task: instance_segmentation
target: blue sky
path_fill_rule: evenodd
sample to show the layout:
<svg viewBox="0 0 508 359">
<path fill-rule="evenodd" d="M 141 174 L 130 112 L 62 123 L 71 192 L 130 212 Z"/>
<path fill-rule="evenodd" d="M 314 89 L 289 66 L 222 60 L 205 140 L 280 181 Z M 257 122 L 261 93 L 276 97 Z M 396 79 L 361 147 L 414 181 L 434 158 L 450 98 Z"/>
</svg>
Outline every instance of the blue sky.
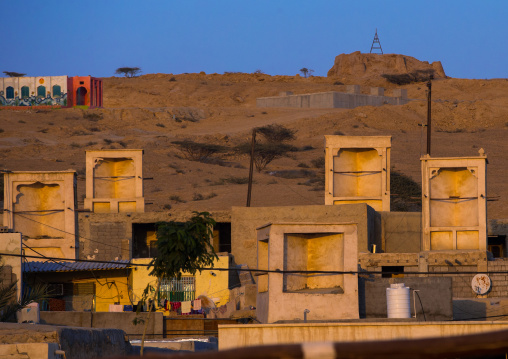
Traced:
<svg viewBox="0 0 508 359">
<path fill-rule="evenodd" d="M 3 36 L 0 54 L 0 71 L 26 72 L 28 76 L 49 75 L 90 75 L 100 77 L 113 76 L 116 68 L 123 66 L 140 66 L 144 73 L 174 73 L 192 72 L 221 73 L 228 71 L 252 72 L 258 69 L 272 75 L 295 75 L 302 66 L 315 70 L 314 75 L 325 76 L 337 55 L 357 51 L 369 53 L 376 27 L 384 52 L 408 55 L 430 62 L 440 60 L 448 76 L 463 78 L 507 78 L 508 39 L 508 1 L 431 0 L 415 1 L 263 0 L 96 0 L 82 1 L 26 0 L 21 2 L 10 0 L 0 0 L 1 26 Z"/>
</svg>

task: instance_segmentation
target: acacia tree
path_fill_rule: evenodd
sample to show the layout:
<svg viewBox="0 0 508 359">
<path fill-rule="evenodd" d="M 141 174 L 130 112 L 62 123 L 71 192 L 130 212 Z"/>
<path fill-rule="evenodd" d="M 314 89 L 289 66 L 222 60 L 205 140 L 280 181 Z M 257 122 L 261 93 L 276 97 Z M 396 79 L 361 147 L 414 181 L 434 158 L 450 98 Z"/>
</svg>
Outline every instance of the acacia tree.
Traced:
<svg viewBox="0 0 508 359">
<path fill-rule="evenodd" d="M 280 124 L 272 124 L 256 128 L 256 132 L 261 134 L 269 143 L 280 143 L 296 139 L 295 135 L 297 131 L 288 128 Z"/>
<path fill-rule="evenodd" d="M 10 77 L 22 77 L 26 75 L 26 74 L 16 72 L 4 71 L 3 72 L 4 74 Z"/>
<path fill-rule="evenodd" d="M 217 153 L 224 152 L 225 150 L 224 146 L 217 145 L 204 143 L 199 143 L 189 140 L 184 140 L 182 141 L 172 141 L 172 144 L 177 145 L 184 154 L 187 159 L 194 161 L 206 160 L 209 157 Z"/>
<path fill-rule="evenodd" d="M 274 160 L 282 157 L 286 155 L 294 146 L 282 143 L 273 143 L 269 142 L 267 143 L 261 142 L 255 144 L 254 151 L 254 162 L 257 172 L 261 172 L 270 163 Z M 245 143 L 236 147 L 237 152 L 242 154 L 247 155 L 251 154 L 251 143 Z"/>
<path fill-rule="evenodd" d="M 314 71 L 315 70 L 309 69 L 304 67 L 299 70 L 304 76 L 306 78 L 311 75 Z"/>
<path fill-rule="evenodd" d="M 121 67 L 116 69 L 115 74 L 120 74 L 125 76 L 126 77 L 130 77 L 130 78 L 135 76 L 141 72 L 141 68 L 137 67 Z"/>
<path fill-rule="evenodd" d="M 213 237 L 213 227 L 217 224 L 208 212 L 193 212 L 194 216 L 186 222 L 177 222 L 173 221 L 156 223 L 157 231 L 157 239 L 156 244 L 158 253 L 157 257 L 153 258 L 149 265 L 149 269 L 152 268 L 150 275 L 156 277 L 156 283 L 155 287 L 149 284 L 144 290 L 141 302 L 144 303 L 149 299 L 149 310 L 144 329 L 142 338 L 141 351 L 141 356 L 143 353 L 145 336 L 151 312 L 160 289 L 161 280 L 175 278 L 180 279 L 183 272 L 193 275 L 207 266 L 209 268 L 213 267 L 214 261 L 218 258 L 213 248 L 211 241 Z M 140 308 L 139 305 L 137 311 L 139 314 Z"/>
<path fill-rule="evenodd" d="M 256 128 L 256 133 L 259 133 L 264 138 L 264 142 L 256 142 L 254 148 L 254 163 L 258 172 L 261 172 L 271 162 L 276 159 L 284 156 L 295 147 L 285 143 L 295 139 L 296 130 L 289 129 L 282 125 L 278 124 L 272 124 Z M 237 152 L 248 155 L 251 154 L 252 148 L 250 143 L 244 143 L 239 145 L 235 148 Z"/>
</svg>

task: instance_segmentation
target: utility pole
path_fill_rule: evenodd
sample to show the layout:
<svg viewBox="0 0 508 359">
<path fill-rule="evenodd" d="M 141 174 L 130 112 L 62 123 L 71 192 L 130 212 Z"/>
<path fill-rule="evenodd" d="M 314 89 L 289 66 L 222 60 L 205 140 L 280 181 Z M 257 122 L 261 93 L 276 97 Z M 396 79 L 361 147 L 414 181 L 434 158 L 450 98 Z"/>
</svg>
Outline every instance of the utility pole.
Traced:
<svg viewBox="0 0 508 359">
<path fill-rule="evenodd" d="M 432 81 L 433 77 L 431 76 L 428 81 L 427 84 L 428 89 L 427 94 L 427 155 L 431 156 L 431 97 Z"/>
<path fill-rule="evenodd" d="M 380 42 L 377 32 L 377 28 L 376 27 L 375 37 L 374 35 L 373 43 L 372 43 L 370 52 L 371 54 L 373 50 L 380 50 L 380 53 L 383 54 L 383 51 Z"/>
<path fill-rule="evenodd" d="M 255 146 L 256 136 L 256 129 L 253 129 L 252 136 L 251 150 L 250 163 L 249 173 L 248 188 L 247 200 L 246 207 L 250 207 L 253 177 L 254 157 Z"/>
</svg>

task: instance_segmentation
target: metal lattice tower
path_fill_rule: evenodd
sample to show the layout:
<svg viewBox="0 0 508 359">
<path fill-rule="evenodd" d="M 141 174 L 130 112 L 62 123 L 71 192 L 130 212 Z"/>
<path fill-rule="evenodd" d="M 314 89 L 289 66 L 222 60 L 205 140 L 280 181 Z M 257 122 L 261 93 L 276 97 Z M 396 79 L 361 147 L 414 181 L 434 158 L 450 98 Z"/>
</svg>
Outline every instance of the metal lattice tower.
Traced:
<svg viewBox="0 0 508 359">
<path fill-rule="evenodd" d="M 371 54 L 373 50 L 380 50 L 380 53 L 383 54 L 383 51 L 380 42 L 377 32 L 377 28 L 376 27 L 376 31 L 371 48 L 370 52 Z"/>
</svg>

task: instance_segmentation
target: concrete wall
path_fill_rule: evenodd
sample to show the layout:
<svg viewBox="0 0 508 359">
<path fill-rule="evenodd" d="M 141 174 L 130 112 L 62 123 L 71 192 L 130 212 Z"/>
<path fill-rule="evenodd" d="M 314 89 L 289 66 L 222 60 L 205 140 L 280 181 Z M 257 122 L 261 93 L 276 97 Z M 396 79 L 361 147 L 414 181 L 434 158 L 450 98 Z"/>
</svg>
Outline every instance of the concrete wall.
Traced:
<svg viewBox="0 0 508 359">
<path fill-rule="evenodd" d="M 496 321 L 492 322 L 400 322 L 324 323 L 285 324 L 245 325 L 219 325 L 219 350 L 250 346 L 330 341 L 337 342 L 349 342 L 406 339 L 442 337 L 480 333 L 508 329 L 508 322 Z"/>
<path fill-rule="evenodd" d="M 232 226 L 231 238 L 232 246 L 232 253 L 237 264 L 246 264 L 251 268 L 256 268 L 257 264 L 256 259 L 257 250 L 256 243 L 257 239 L 256 228 L 271 222 L 320 223 L 358 223 L 358 252 L 368 252 L 370 242 L 369 236 L 371 231 L 374 232 L 374 228 L 370 228 L 368 224 L 368 206 L 365 204 L 351 204 L 353 205 L 329 206 L 324 205 L 273 207 L 233 207 L 231 220 Z"/>
<path fill-rule="evenodd" d="M 389 288 L 391 283 L 403 283 L 411 289 L 410 299 L 411 307 L 411 315 L 415 316 L 415 302 L 416 304 L 416 318 L 420 321 L 444 321 L 453 319 L 452 294 L 452 280 L 450 277 L 446 278 L 414 278 L 380 278 L 378 276 L 373 278 L 360 278 L 359 290 L 360 292 L 360 316 L 364 318 L 387 318 L 387 311 L 386 288 Z M 419 297 L 414 298 L 414 290 L 418 290 Z"/>
<path fill-rule="evenodd" d="M 143 312 L 138 315 L 134 312 L 113 312 L 109 313 L 105 312 L 48 312 L 42 311 L 40 314 L 41 324 L 49 324 L 59 326 L 79 327 L 101 329 L 120 329 L 126 333 L 131 339 L 138 338 L 142 335 L 144 327 L 144 323 L 133 325 L 133 319 L 146 319 L 149 313 Z M 150 315 L 149 324 L 147 328 L 147 333 L 148 337 L 160 337 L 163 332 L 163 313 L 159 312 L 152 312 Z"/>
<path fill-rule="evenodd" d="M 390 253 L 417 253 L 421 251 L 421 212 L 379 212 L 381 220 L 381 239 L 382 245 L 380 248 L 383 252 Z"/>
<path fill-rule="evenodd" d="M 47 76 L 45 77 L 18 77 L 0 78 L 0 106 L 26 106 L 49 105 L 56 105 L 67 106 L 67 76 Z M 12 86 L 14 93 L 14 98 L 10 99 L 7 98 L 7 88 Z M 22 97 L 22 87 L 28 87 L 29 97 Z M 44 87 L 44 96 L 38 96 L 38 89 Z M 60 91 L 62 93 L 58 96 L 54 90 L 56 90 L 55 86 L 60 86 Z"/>
<path fill-rule="evenodd" d="M 4 266 L 3 270 L 0 274 L 1 285 L 6 286 L 17 281 L 17 298 L 20 299 L 23 280 L 22 275 L 22 259 L 23 258 L 5 255 L 0 257 L 0 263 Z M 21 233 L 0 233 L 0 252 L 7 254 L 21 255 L 22 251 L 21 242 Z"/>
<path fill-rule="evenodd" d="M 421 158 L 422 172 L 422 215 L 423 237 L 423 250 L 487 250 L 487 231 L 486 220 L 487 216 L 486 195 L 486 170 L 487 158 L 481 149 L 479 157 L 436 158 L 432 158 L 427 155 Z"/>
<path fill-rule="evenodd" d="M 489 298 L 458 298 L 453 300 L 453 316 L 455 320 L 478 320 L 483 321 L 487 320 L 506 317 L 506 309 L 508 306 L 508 300 L 505 296 L 504 298 L 493 299 Z"/>
<path fill-rule="evenodd" d="M 122 213 L 144 212 L 142 161 L 143 150 L 125 149 L 118 149 L 114 150 L 96 150 L 86 151 L 86 195 L 84 204 L 84 208 L 97 213 Z"/>
<path fill-rule="evenodd" d="M 132 228 L 134 223 L 155 223 L 161 221 L 179 221 L 183 222 L 188 220 L 194 215 L 192 211 L 179 211 L 177 212 L 157 212 L 135 213 L 84 213 L 82 212 L 78 214 L 78 233 L 80 237 L 79 254 L 79 259 L 104 260 L 127 259 L 132 258 L 133 254 L 132 250 L 133 246 L 132 242 L 133 236 Z M 210 213 L 217 222 L 231 222 L 231 211 L 214 211 Z"/>
<path fill-rule="evenodd" d="M 47 256 L 52 257 L 75 259 L 77 251 L 77 243 L 75 233 L 76 226 L 75 201 L 76 175 L 75 171 L 54 171 L 50 172 L 36 171 L 16 171 L 4 174 L 4 225 L 23 234 L 23 243 L 26 244 L 25 254 L 38 256 L 39 254 L 31 251 L 30 247 Z"/>
<path fill-rule="evenodd" d="M 304 317 L 304 311 L 308 311 L 307 318 L 311 320 L 354 319 L 359 318 L 358 303 L 358 276 L 354 274 L 328 275 L 310 275 L 294 273 L 280 273 L 270 272 L 259 277 L 267 279 L 258 281 L 258 294 L 256 316 L 261 323 L 270 323 Z M 281 270 L 288 271 L 356 271 L 358 261 L 357 228 L 356 224 L 298 223 L 273 223 L 258 229 L 258 244 L 267 245 L 267 254 L 258 252 L 261 261 L 257 268 L 273 271 Z"/>
<path fill-rule="evenodd" d="M 407 95 L 400 94 L 396 97 L 393 97 L 355 93 L 327 92 L 317 93 L 295 95 L 292 94 L 283 96 L 257 98 L 257 107 L 282 107 L 305 108 L 353 108 L 361 106 L 381 106 L 385 104 L 398 105 L 402 105 L 408 103 Z M 375 89 L 374 93 L 380 93 L 379 88 Z"/>
<path fill-rule="evenodd" d="M 332 205 L 359 203 L 366 203 L 377 211 L 390 211 L 390 170 L 391 136 L 325 136 L 325 204 Z"/>
</svg>

